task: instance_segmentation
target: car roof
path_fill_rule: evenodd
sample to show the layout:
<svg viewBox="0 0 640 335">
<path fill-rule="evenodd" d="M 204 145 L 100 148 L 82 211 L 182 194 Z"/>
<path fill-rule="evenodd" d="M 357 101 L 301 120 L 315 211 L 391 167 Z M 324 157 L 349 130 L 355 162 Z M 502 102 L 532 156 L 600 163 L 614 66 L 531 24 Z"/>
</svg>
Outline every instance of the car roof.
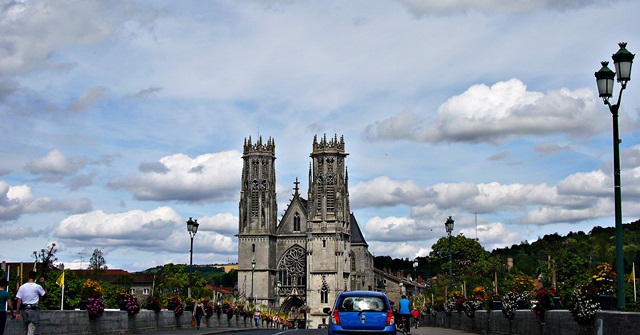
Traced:
<svg viewBox="0 0 640 335">
<path fill-rule="evenodd" d="M 356 290 L 358 291 L 348 291 L 342 292 L 341 291 L 340 296 L 346 297 L 353 296 L 367 296 L 382 297 L 386 297 L 385 293 L 373 291 L 360 290 Z"/>
</svg>

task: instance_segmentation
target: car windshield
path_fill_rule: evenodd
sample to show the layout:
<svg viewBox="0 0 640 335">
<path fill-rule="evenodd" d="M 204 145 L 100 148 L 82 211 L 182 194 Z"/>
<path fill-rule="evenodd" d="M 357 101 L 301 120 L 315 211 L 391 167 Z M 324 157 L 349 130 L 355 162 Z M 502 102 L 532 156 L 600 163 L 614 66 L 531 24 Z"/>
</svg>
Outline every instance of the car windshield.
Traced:
<svg viewBox="0 0 640 335">
<path fill-rule="evenodd" d="M 366 296 L 351 296 L 349 297 L 344 297 L 339 305 L 339 311 L 344 312 L 354 311 L 358 312 L 363 311 L 387 311 L 384 300 L 380 297 Z"/>
</svg>

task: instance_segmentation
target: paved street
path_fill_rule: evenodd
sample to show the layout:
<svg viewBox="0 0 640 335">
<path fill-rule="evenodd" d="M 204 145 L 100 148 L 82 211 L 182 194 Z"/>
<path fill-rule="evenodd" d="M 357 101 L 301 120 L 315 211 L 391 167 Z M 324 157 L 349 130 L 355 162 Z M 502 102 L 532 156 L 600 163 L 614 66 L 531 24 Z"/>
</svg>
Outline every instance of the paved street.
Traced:
<svg viewBox="0 0 640 335">
<path fill-rule="evenodd" d="M 262 329 L 244 328 L 211 328 L 198 330 L 194 328 L 186 328 L 184 329 L 178 329 L 147 332 L 143 334 L 150 335 L 197 335 L 220 334 L 229 334 L 233 333 L 242 334 L 278 334 L 291 333 L 321 335 L 327 334 L 327 329 L 311 329 L 305 330 L 301 329 L 295 330 Z M 453 335 L 472 334 L 457 330 L 444 328 L 420 327 L 417 329 L 412 329 L 411 335 Z"/>
</svg>

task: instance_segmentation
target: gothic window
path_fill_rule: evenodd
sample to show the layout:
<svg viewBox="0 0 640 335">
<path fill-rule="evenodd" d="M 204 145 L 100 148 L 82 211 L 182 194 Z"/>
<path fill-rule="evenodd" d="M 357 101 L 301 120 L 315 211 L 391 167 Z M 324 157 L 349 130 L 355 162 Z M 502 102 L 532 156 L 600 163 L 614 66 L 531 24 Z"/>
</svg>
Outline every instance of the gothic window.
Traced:
<svg viewBox="0 0 640 335">
<path fill-rule="evenodd" d="M 354 272 L 356 271 L 356 261 L 355 257 L 352 257 L 351 260 L 351 271 Z"/>
<path fill-rule="evenodd" d="M 324 239 L 323 238 L 322 243 L 323 248 L 326 248 L 326 240 Z"/>
<path fill-rule="evenodd" d="M 259 195 L 258 190 L 259 187 L 258 182 L 255 178 L 252 182 L 251 201 L 251 216 L 253 217 L 257 217 L 258 215 L 259 200 L 258 195 Z"/>
<path fill-rule="evenodd" d="M 327 212 L 335 212 L 335 190 L 334 175 L 331 173 L 327 175 L 326 190 L 327 199 L 326 204 L 327 208 Z"/>
<path fill-rule="evenodd" d="M 329 288 L 328 284 L 327 284 L 325 276 L 323 274 L 322 279 L 322 286 L 320 290 L 319 289 L 321 303 L 327 303 L 329 302 L 328 299 L 330 289 Z"/>
<path fill-rule="evenodd" d="M 296 289 L 299 294 L 304 295 L 306 291 L 306 251 L 300 246 L 296 245 L 289 249 L 282 257 L 278 265 L 278 279 L 281 283 L 281 294 L 286 295 L 291 294 L 292 290 Z"/>
<path fill-rule="evenodd" d="M 252 252 L 255 253 L 256 252 L 256 248 L 255 244 L 252 244 Z"/>
<path fill-rule="evenodd" d="M 301 230 L 300 220 L 300 216 L 298 212 L 296 212 L 294 216 L 294 218 L 293 231 L 298 232 Z"/>
</svg>

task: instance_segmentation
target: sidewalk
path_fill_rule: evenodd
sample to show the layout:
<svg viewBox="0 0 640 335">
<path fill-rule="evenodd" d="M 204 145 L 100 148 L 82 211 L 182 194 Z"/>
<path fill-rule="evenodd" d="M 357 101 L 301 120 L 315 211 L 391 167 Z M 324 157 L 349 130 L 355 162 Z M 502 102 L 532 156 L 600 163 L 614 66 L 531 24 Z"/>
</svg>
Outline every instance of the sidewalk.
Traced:
<svg viewBox="0 0 640 335">
<path fill-rule="evenodd" d="M 192 328 L 184 328 L 182 329 L 160 330 L 150 332 L 146 332 L 143 334 L 152 335 L 202 335 L 219 334 L 242 333 L 240 332 L 255 330 L 255 328 L 203 328 L 199 330 Z M 410 335 L 454 335 L 473 334 L 458 330 L 446 328 L 424 327 L 420 327 L 417 329 L 413 328 Z"/>
</svg>

